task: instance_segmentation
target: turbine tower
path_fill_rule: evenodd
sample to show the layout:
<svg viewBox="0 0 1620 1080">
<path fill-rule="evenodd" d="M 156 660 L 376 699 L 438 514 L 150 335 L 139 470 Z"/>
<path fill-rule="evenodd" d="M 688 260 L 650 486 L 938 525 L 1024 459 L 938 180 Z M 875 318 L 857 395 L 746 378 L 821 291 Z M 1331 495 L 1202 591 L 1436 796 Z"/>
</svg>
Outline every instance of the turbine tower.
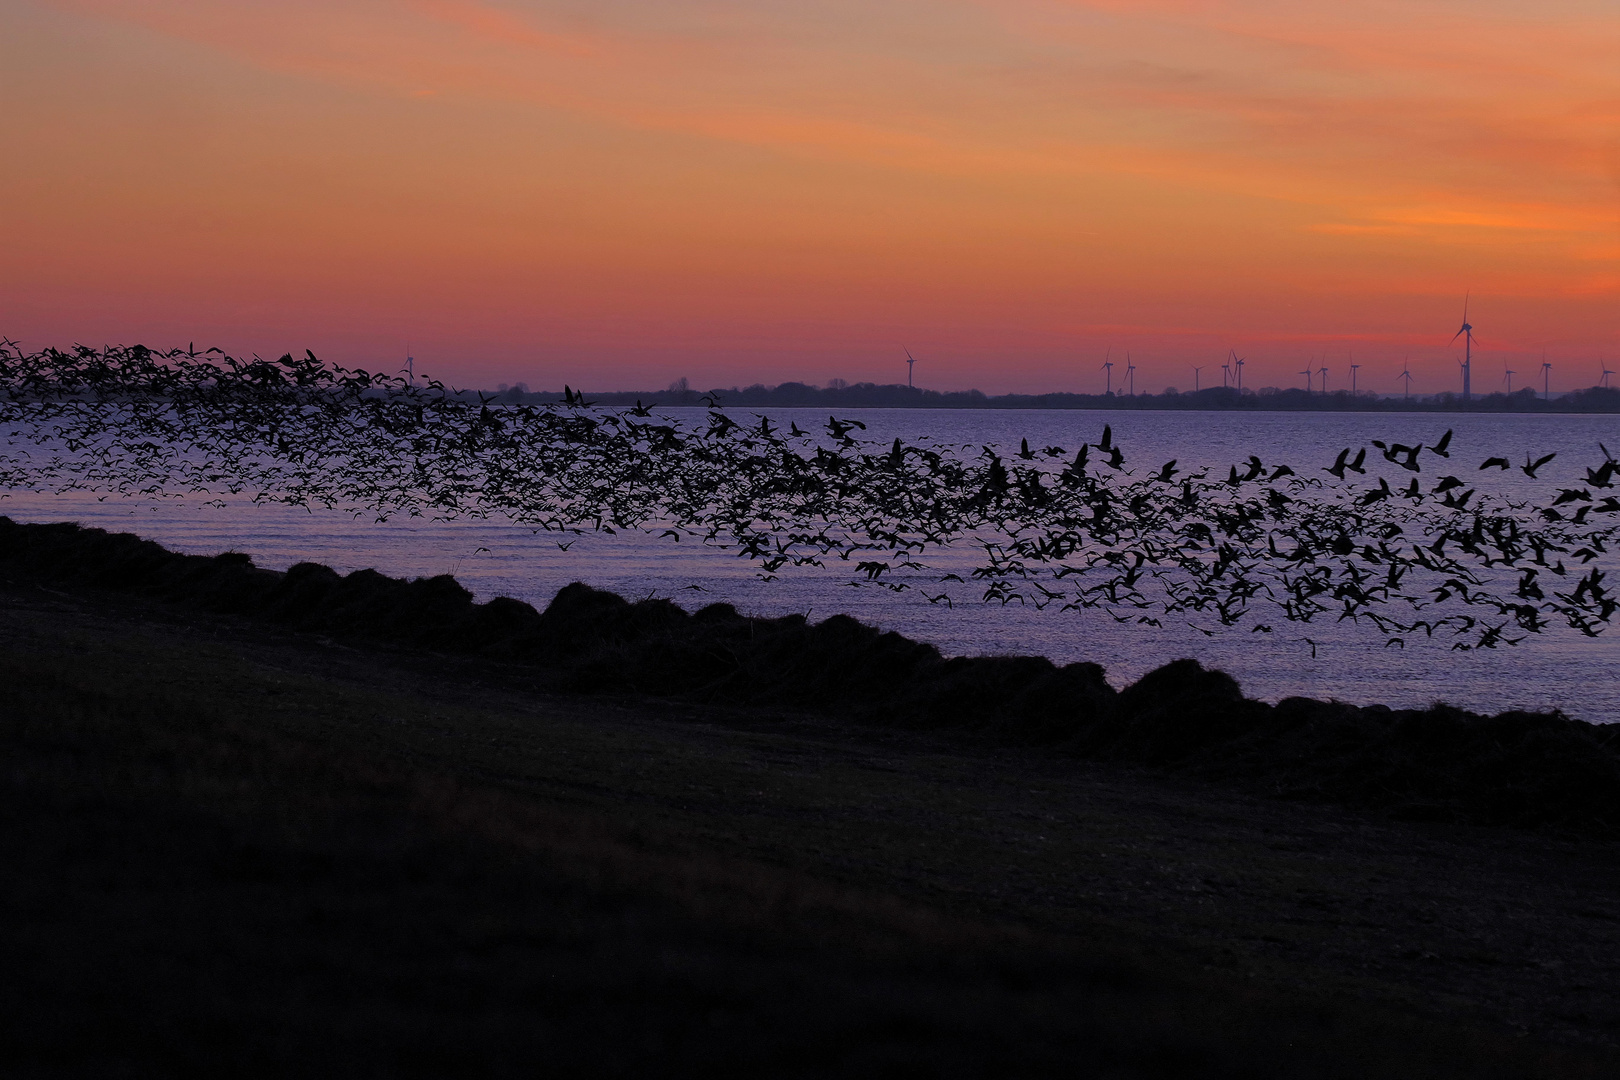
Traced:
<svg viewBox="0 0 1620 1080">
<path fill-rule="evenodd" d="M 1550 371 L 1552 367 L 1551 363 L 1544 360 L 1541 366 L 1544 377 L 1544 401 L 1550 400 Z"/>
<path fill-rule="evenodd" d="M 913 371 L 916 360 L 909 352 L 909 349 L 903 346 L 903 348 L 906 353 L 908 368 L 908 388 L 913 388 Z"/>
<path fill-rule="evenodd" d="M 1131 361 L 1129 350 L 1127 353 L 1127 363 L 1126 376 L 1129 381 L 1129 396 L 1134 397 L 1134 372 L 1137 368 Z"/>
<path fill-rule="evenodd" d="M 1409 401 L 1410 397 L 1410 382 L 1412 377 L 1409 368 L 1409 360 L 1403 360 L 1403 371 L 1399 377 L 1403 379 L 1405 383 L 1405 389 L 1404 400 Z"/>
<path fill-rule="evenodd" d="M 1515 373 L 1512 369 L 1508 369 L 1504 362 L 1504 373 L 1507 393 L 1511 396 L 1512 390 L 1512 377 Z"/>
<path fill-rule="evenodd" d="M 1616 373 L 1606 367 L 1606 361 L 1600 360 L 1601 376 L 1599 385 L 1604 388 L 1609 388 L 1609 377 Z"/>
<path fill-rule="evenodd" d="M 1312 386 L 1311 381 L 1313 372 L 1311 368 L 1308 367 L 1299 373 L 1302 374 L 1306 377 L 1307 383 L 1306 392 L 1311 393 Z"/>
<path fill-rule="evenodd" d="M 1201 389 L 1200 380 L 1201 370 L 1201 366 L 1188 365 L 1191 366 L 1195 373 L 1195 393 Z"/>
<path fill-rule="evenodd" d="M 1352 396 L 1354 397 L 1357 392 L 1357 371 L 1361 365 L 1353 363 L 1349 365 L 1352 375 Z"/>
<path fill-rule="evenodd" d="M 1113 364 L 1111 360 L 1111 348 L 1105 355 L 1105 363 L 1101 366 L 1100 370 L 1106 370 L 1107 376 L 1107 386 L 1106 393 L 1112 395 L 1111 382 L 1111 377 Z"/>
<path fill-rule="evenodd" d="M 1223 388 L 1229 387 L 1229 381 L 1232 371 L 1230 363 L 1223 363 L 1221 368 L 1223 375 Z"/>
<path fill-rule="evenodd" d="M 1325 364 L 1317 370 L 1320 377 L 1320 382 L 1321 392 L 1327 394 L 1327 377 L 1329 369 Z"/>
<path fill-rule="evenodd" d="M 1465 294 L 1465 310 L 1461 327 L 1452 339 L 1453 344 L 1458 337 L 1463 337 L 1465 341 L 1465 360 L 1461 362 L 1461 369 L 1463 386 L 1462 395 L 1465 403 L 1471 401 L 1471 347 L 1473 340 L 1472 327 L 1468 321 L 1468 298 Z"/>
</svg>

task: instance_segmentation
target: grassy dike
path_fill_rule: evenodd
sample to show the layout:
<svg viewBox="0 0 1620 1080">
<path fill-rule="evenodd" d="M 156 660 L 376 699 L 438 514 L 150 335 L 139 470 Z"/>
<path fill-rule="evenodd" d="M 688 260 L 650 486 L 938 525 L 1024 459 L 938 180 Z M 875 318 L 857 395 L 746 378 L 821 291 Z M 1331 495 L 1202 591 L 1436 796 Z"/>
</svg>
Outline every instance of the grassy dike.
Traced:
<svg viewBox="0 0 1620 1080">
<path fill-rule="evenodd" d="M 628 694 L 561 692 L 529 665 L 318 635 L 0 570 L 0 1017 L 8 1074 L 171 1075 L 180 1070 L 361 1075 L 692 1074 L 746 1068 L 763 1075 L 1011 1075 L 1060 1070 L 1102 1076 L 1603 1076 L 1620 1064 L 1620 870 L 1613 841 L 1447 823 L 1398 822 L 1363 811 L 1290 803 L 1119 763 L 1084 761 L 947 732 L 879 728 L 817 713 Z"/>
</svg>

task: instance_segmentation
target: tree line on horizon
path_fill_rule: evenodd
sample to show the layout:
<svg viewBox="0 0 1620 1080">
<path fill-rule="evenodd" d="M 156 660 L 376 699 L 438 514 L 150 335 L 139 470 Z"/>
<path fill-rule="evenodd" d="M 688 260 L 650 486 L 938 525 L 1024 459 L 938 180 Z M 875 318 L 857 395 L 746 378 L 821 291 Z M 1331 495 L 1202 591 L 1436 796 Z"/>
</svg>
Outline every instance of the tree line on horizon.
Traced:
<svg viewBox="0 0 1620 1080">
<path fill-rule="evenodd" d="M 988 395 L 979 390 L 939 391 L 898 384 L 832 382 L 822 387 L 795 382 L 695 389 L 683 378 L 664 390 L 585 392 L 590 403 L 619 406 L 638 404 L 683 407 L 725 406 L 754 407 L 993 409 L 1072 409 L 1127 410 L 1387 412 L 1620 413 L 1620 388 L 1594 386 L 1546 398 L 1532 388 L 1478 395 L 1468 402 L 1455 392 L 1406 397 L 1342 390 L 1326 392 L 1299 389 L 1214 387 L 1188 392 L 1171 387 L 1158 394 L 1091 394 L 1068 392 Z M 532 391 L 520 382 L 513 386 L 502 385 L 493 392 L 492 401 L 515 404 L 567 403 L 576 390 Z"/>
</svg>

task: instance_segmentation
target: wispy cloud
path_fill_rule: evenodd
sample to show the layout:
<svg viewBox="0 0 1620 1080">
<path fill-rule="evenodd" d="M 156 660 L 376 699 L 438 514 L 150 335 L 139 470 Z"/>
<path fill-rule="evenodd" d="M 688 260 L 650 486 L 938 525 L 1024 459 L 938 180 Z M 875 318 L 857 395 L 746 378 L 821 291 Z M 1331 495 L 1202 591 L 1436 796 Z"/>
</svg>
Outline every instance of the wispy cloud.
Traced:
<svg viewBox="0 0 1620 1080">
<path fill-rule="evenodd" d="M 525 168 L 538 186 L 597 162 L 546 233 L 479 224 L 504 259 L 578 235 L 578 259 L 609 251 L 654 279 L 674 265 L 712 267 L 750 295 L 765 287 L 735 267 L 768 265 L 788 286 L 755 307 L 814 321 L 841 303 L 869 325 L 881 321 L 872 281 L 895 303 L 933 317 L 966 295 L 1015 319 L 1061 328 L 1172 325 L 1157 297 L 1200 289 L 1210 297 L 1203 322 L 1306 319 L 1284 292 L 1439 293 L 1475 286 L 1550 297 L 1613 290 L 1620 211 L 1620 15 L 1609 0 L 1378 0 L 1352 5 L 1315 0 L 799 0 L 147 0 L 31 0 L 119 32 L 131 26 L 296 85 L 414 110 L 448 109 L 491 130 L 458 175 L 469 192 Z M 1080 292 L 1132 309 L 1119 317 L 1064 307 Z M 530 137 L 522 117 L 567 120 L 568 136 Z M 314 108 L 297 119 L 316 146 L 328 121 Z M 1253 334 L 1283 340 L 1308 332 L 1282 324 Z M 622 240 L 621 219 L 658 242 Z M 1255 315 L 1229 314 L 1241 289 Z"/>
<path fill-rule="evenodd" d="M 337 0 L 267 5 L 226 0 L 77 0 L 73 6 L 198 40 L 266 66 L 395 89 L 522 99 L 635 127 L 650 127 L 794 152 L 929 169 L 1017 172 L 1139 168 L 1259 194 L 1328 204 L 1381 203 L 1444 186 L 1480 200 L 1522 201 L 1539 190 L 1581 204 L 1609 198 L 1620 129 L 1620 16 L 1586 5 L 1371 4 L 1049 3 L 1045 2 L 761 5 L 716 3 L 491 4 L 470 0 Z"/>
</svg>

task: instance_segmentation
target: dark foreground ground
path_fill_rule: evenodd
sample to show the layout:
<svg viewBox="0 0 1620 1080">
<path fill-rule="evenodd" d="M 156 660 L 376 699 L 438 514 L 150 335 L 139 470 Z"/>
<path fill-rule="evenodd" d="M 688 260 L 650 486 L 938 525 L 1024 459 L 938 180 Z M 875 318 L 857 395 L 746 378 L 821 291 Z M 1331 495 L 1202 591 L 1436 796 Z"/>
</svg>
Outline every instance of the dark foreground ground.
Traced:
<svg viewBox="0 0 1620 1080">
<path fill-rule="evenodd" d="M 1620 855 L 1616 842 L 1510 828 L 1392 821 L 1373 812 L 1287 802 L 1202 781 L 940 734 L 888 730 L 816 716 L 639 697 L 554 693 L 526 666 L 325 639 L 135 598 L 0 580 L 0 1072 L 10 1075 L 322 1074 L 346 1076 L 596 1074 L 1264 1076 L 1606 1076 L 1620 1073 Z"/>
</svg>

